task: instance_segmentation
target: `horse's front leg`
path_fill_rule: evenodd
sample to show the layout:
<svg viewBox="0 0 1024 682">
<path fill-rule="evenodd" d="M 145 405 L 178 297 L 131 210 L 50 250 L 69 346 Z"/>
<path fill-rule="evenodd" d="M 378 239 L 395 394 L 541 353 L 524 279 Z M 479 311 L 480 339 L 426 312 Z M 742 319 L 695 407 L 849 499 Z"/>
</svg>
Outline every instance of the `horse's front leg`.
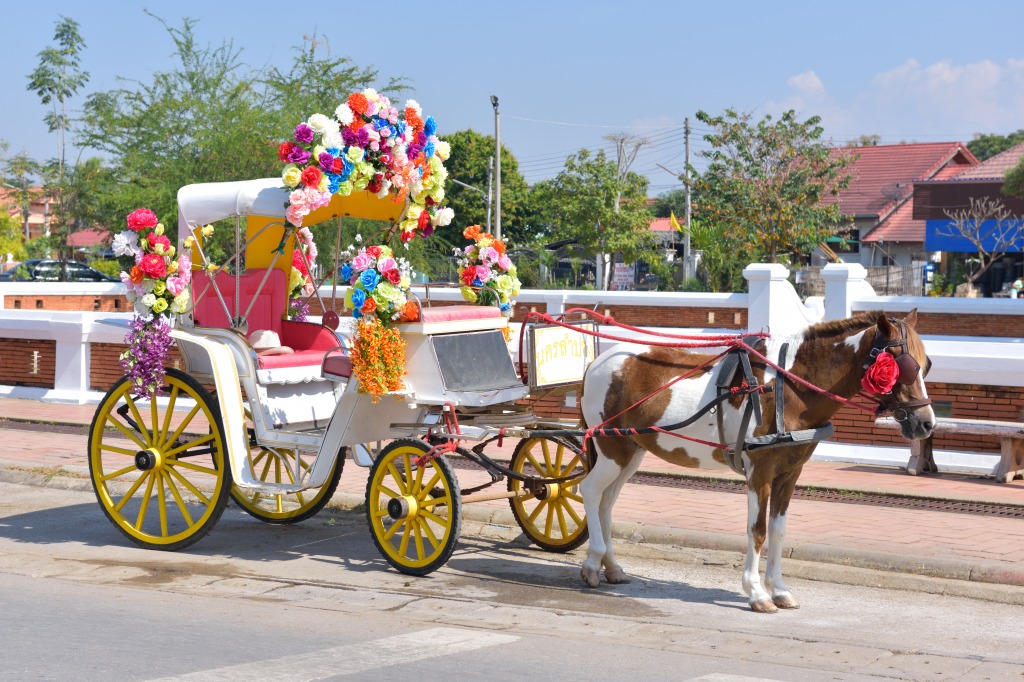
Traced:
<svg viewBox="0 0 1024 682">
<path fill-rule="evenodd" d="M 748 463 L 748 521 L 747 525 L 748 541 L 744 571 L 742 577 L 742 585 L 751 609 L 757 612 L 768 613 L 776 612 L 777 608 L 762 583 L 759 571 L 760 552 L 766 538 L 766 518 L 770 487 L 767 482 L 755 486 L 751 478 L 752 468 Z"/>
<path fill-rule="evenodd" d="M 605 516 L 602 512 L 607 491 L 622 471 L 618 464 L 602 454 L 600 449 L 595 442 L 597 456 L 594 467 L 580 484 L 580 491 L 582 495 L 589 528 L 588 552 L 581 569 L 581 577 L 588 586 L 596 588 L 600 583 L 600 570 L 610 543 L 610 505 L 608 509 L 607 519 L 609 527 L 606 533 L 603 527 Z"/>
<path fill-rule="evenodd" d="M 635 453 L 629 462 L 620 472 L 618 476 L 605 491 L 600 505 L 601 523 L 601 528 L 606 549 L 602 563 L 604 570 L 605 580 L 611 584 L 618 584 L 629 583 L 630 579 L 615 559 L 612 540 L 612 510 L 623 486 L 639 467 L 643 458 L 643 453 Z"/>
<path fill-rule="evenodd" d="M 783 543 L 785 538 L 788 507 L 801 469 L 797 469 L 773 481 L 770 502 L 770 516 L 768 525 L 767 554 L 767 562 L 765 574 L 765 582 L 774 604 L 779 608 L 790 609 L 799 608 L 799 604 L 785 585 L 783 580 L 781 568 Z"/>
</svg>

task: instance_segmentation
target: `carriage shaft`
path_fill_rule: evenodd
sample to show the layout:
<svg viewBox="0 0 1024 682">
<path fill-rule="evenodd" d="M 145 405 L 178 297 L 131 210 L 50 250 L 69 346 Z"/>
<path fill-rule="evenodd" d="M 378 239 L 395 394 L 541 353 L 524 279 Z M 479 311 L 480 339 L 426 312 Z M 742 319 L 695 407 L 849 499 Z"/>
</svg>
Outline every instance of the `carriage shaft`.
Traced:
<svg viewBox="0 0 1024 682">
<path fill-rule="evenodd" d="M 517 491 L 486 493 L 479 493 L 462 497 L 462 502 L 465 503 L 479 502 L 504 499 L 525 498 L 534 497 L 536 493 L 525 488 Z"/>
</svg>

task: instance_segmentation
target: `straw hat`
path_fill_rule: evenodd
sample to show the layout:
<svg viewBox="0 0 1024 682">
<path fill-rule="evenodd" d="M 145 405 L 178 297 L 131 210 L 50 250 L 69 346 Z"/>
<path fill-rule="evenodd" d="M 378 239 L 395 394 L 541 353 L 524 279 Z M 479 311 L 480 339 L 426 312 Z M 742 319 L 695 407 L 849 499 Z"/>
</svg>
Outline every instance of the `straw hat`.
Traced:
<svg viewBox="0 0 1024 682">
<path fill-rule="evenodd" d="M 249 336 L 250 343 L 255 351 L 260 355 L 272 355 L 291 354 L 294 352 L 292 348 L 282 345 L 278 334 L 272 330 L 255 330 Z"/>
</svg>

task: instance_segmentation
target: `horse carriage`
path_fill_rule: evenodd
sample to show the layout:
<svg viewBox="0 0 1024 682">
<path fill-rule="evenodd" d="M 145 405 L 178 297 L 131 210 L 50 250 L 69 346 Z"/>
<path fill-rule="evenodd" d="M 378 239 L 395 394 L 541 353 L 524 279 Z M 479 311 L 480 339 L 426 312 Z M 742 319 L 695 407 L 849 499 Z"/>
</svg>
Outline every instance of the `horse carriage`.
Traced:
<svg viewBox="0 0 1024 682">
<path fill-rule="evenodd" d="M 99 404 L 88 439 L 91 478 L 103 511 L 119 530 L 142 547 L 179 550 L 201 539 L 219 519 L 229 498 L 254 517 L 270 524 L 290 524 L 312 517 L 325 506 L 336 489 L 347 457 L 370 469 L 365 508 L 373 539 L 389 563 L 402 572 L 423 576 L 444 564 L 457 544 L 462 503 L 507 498 L 518 523 L 531 541 L 551 551 L 569 551 L 588 538 L 578 485 L 586 471 L 578 438 L 547 436 L 521 439 L 506 467 L 482 451 L 508 427 L 557 427 L 515 404 L 532 390 L 521 380 L 502 331 L 509 323 L 496 307 L 473 305 L 430 306 L 424 301 L 416 322 L 398 325 L 407 348 L 405 389 L 378 399 L 361 391 L 348 354 L 350 339 L 338 326 L 335 301 L 314 292 L 329 325 L 287 319 L 288 278 L 295 231 L 284 219 L 285 192 L 275 180 L 188 185 L 179 192 L 179 251 L 187 250 L 186 238 L 193 236 L 192 306 L 169 333 L 182 353 L 183 369 L 169 368 L 155 398 L 134 396 L 128 375 L 119 379 Z M 364 192 L 334 199 L 305 220 L 309 225 L 354 216 L 396 223 L 404 206 Z M 209 273 L 202 248 L 202 226 L 234 217 L 237 249 L 227 265 Z M 446 454 L 463 456 L 487 470 L 492 483 L 506 482 L 503 492 L 462 491 Z M 258 348 L 270 331 L 276 348 Z M 586 365 L 580 360 L 573 369 L 578 379 Z M 468 441 L 480 443 L 472 451 L 461 446 Z"/>
</svg>

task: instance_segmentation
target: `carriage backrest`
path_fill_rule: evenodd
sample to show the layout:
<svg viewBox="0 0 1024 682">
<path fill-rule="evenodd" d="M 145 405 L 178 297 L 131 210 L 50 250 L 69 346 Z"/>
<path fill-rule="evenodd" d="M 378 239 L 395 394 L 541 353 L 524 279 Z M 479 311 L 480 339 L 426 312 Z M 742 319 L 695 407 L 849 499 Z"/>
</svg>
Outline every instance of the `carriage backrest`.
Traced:
<svg viewBox="0 0 1024 682">
<path fill-rule="evenodd" d="M 248 330 L 264 329 L 276 331 L 280 336 L 287 301 L 286 276 L 282 269 L 272 269 L 266 283 L 260 288 L 267 270 L 262 268 L 251 268 L 240 276 L 240 305 L 237 314 L 244 315 L 248 309 Z M 196 301 L 193 316 L 196 326 L 227 328 L 231 326 L 229 317 L 212 286 Z M 235 276 L 221 271 L 214 279 L 231 314 L 235 315 Z M 206 288 L 210 278 L 206 271 L 193 272 L 193 296 L 199 297 Z"/>
</svg>

